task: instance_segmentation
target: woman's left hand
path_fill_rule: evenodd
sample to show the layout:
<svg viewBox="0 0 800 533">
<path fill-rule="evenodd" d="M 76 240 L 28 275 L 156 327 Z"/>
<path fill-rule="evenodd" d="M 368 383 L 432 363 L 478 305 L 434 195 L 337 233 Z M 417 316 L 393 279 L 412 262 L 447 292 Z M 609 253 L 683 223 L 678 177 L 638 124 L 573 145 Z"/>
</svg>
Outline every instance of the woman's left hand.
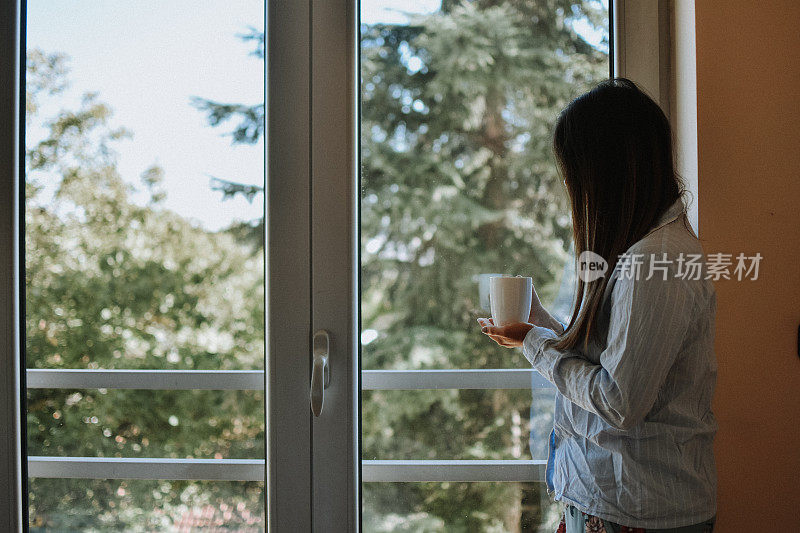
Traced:
<svg viewBox="0 0 800 533">
<path fill-rule="evenodd" d="M 527 334 L 535 325 L 528 323 L 517 323 L 504 326 L 495 326 L 491 318 L 477 318 L 478 321 L 482 328 L 482 332 L 501 346 L 509 348 L 521 347 Z"/>
</svg>

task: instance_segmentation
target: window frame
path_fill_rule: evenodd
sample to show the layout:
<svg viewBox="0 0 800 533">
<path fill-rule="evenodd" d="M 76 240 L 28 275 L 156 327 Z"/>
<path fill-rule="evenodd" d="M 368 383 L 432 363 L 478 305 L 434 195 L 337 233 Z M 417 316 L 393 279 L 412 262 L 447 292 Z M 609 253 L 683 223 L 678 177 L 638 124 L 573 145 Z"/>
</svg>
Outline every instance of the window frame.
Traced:
<svg viewBox="0 0 800 533">
<path fill-rule="evenodd" d="M 670 27 L 670 13 L 672 0 L 659 0 L 643 2 L 639 0 L 610 0 L 609 6 L 610 18 L 610 32 L 612 36 L 612 45 L 609 50 L 612 55 L 612 76 L 628 78 L 635 82 L 651 96 L 668 116 L 670 115 L 670 50 L 671 46 Z"/>
<path fill-rule="evenodd" d="M 26 464 L 22 462 L 24 430 L 20 415 L 25 405 L 21 393 L 24 388 L 20 318 L 22 311 L 20 264 L 20 199 L 19 180 L 23 135 L 19 123 L 21 105 L 20 67 L 24 38 L 20 31 L 22 14 L 20 1 L 4 2 L 0 8 L 0 124 L 4 125 L 0 130 L 0 251 L 0 345 L 0 447 L 0 485 L 7 488 L 8 497 L 0 499 L 0 530 L 9 531 L 28 530 L 23 521 L 27 505 L 22 482 L 26 475 Z"/>
</svg>

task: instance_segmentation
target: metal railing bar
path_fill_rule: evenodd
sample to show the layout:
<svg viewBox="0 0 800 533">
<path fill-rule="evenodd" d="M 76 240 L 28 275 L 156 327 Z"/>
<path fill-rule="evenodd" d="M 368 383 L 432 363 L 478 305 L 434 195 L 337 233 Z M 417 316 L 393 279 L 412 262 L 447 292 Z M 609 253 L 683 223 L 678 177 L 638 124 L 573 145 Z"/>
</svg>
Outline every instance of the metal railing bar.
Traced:
<svg viewBox="0 0 800 533">
<path fill-rule="evenodd" d="M 264 390 L 264 372 L 257 370 L 137 370 L 114 369 L 110 370 L 84 369 L 27 369 L 27 387 L 32 389 L 41 388 L 63 389 L 67 388 L 90 389 L 94 388 L 162 390 Z M 362 390 L 414 390 L 459 389 L 512 389 L 553 388 L 539 373 L 531 369 L 454 369 L 447 370 L 362 370 Z"/>
<path fill-rule="evenodd" d="M 436 461 L 414 460 L 362 460 L 362 481 L 367 482 L 540 482 L 544 480 L 546 460 L 448 460 Z"/>
<path fill-rule="evenodd" d="M 362 370 L 362 390 L 412 390 L 435 389 L 514 389 L 553 388 L 553 385 L 532 369 L 456 369 L 452 370 Z"/>
<path fill-rule="evenodd" d="M 75 388 L 92 389 L 96 388 L 119 389 L 181 390 L 264 390 L 264 372 L 259 370 L 134 370 L 119 369 L 107 370 L 84 369 L 27 369 L 27 388 Z"/>
<path fill-rule="evenodd" d="M 183 459 L 161 458 L 118 458 L 30 456 L 28 460 L 28 475 L 35 478 L 183 480 L 244 481 L 264 481 L 265 461 L 256 459 Z M 539 482 L 544 480 L 545 460 L 364 460 L 362 464 L 362 481 L 367 482 L 461 482 Z"/>
<path fill-rule="evenodd" d="M 36 478 L 118 479 L 163 480 L 202 480 L 225 481 L 264 481 L 265 460 L 225 459 L 116 458 L 28 456 L 28 476 Z"/>
</svg>

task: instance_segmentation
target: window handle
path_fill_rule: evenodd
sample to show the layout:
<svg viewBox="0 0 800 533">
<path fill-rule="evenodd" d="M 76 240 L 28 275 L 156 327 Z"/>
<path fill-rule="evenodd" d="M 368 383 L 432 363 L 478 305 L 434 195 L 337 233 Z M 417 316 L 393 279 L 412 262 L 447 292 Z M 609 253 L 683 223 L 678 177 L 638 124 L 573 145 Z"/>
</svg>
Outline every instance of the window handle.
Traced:
<svg viewBox="0 0 800 533">
<path fill-rule="evenodd" d="M 312 343 L 313 349 L 312 371 L 310 391 L 310 397 L 311 409 L 315 417 L 319 417 L 323 409 L 324 397 L 324 390 L 328 388 L 330 381 L 329 352 L 330 340 L 329 333 L 325 330 L 319 330 L 314 334 Z"/>
</svg>

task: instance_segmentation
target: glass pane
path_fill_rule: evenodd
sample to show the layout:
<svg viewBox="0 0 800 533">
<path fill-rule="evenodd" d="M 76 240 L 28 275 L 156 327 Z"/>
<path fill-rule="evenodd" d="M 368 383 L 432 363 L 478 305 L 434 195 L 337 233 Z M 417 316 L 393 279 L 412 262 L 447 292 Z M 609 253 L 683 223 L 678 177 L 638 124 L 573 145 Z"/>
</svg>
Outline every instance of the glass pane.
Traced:
<svg viewBox="0 0 800 533">
<path fill-rule="evenodd" d="M 29 456 L 64 456 L 207 458 L 220 459 L 261 459 L 265 458 L 264 421 L 262 391 L 219 391 L 197 390 L 163 391 L 154 390 L 58 389 L 29 389 L 27 427 Z"/>
<path fill-rule="evenodd" d="M 362 499 L 363 527 L 365 532 L 392 532 L 396 531 L 465 533 L 478 532 L 554 532 L 560 519 L 559 513 L 563 506 L 551 502 L 542 483 L 450 482 L 452 483 L 363 483 L 362 488 Z"/>
<path fill-rule="evenodd" d="M 571 269 L 571 224 L 568 201 L 551 153 L 551 131 L 558 113 L 570 100 L 609 75 L 608 2 L 600 0 L 406 1 L 361 0 L 360 53 L 360 175 L 361 359 L 363 369 L 448 369 L 529 368 L 521 352 L 498 347 L 481 334 L 475 318 L 490 315 L 478 284 L 482 274 L 530 275 L 543 302 L 560 319 L 569 314 L 574 274 Z M 362 451 L 364 459 L 489 458 L 545 458 L 554 400 L 530 391 L 375 391 L 362 394 Z M 368 531 L 554 531 L 558 516 L 542 484 L 488 483 L 412 484 L 364 483 L 364 525 Z"/>
<path fill-rule="evenodd" d="M 101 369 L 260 370 L 264 368 L 264 77 L 264 0 L 230 2 L 86 0 L 28 0 L 27 7 L 25 234 L 26 298 L 26 355 L 28 368 L 67 369 Z M 62 456 L 264 458 L 264 392 L 63 390 L 29 390 L 28 453 Z M 217 498 L 218 486 L 232 487 L 221 503 L 236 508 L 240 495 L 253 517 L 263 515 L 265 493 L 258 485 L 181 482 L 172 496 L 161 494 L 158 483 L 81 480 L 30 480 L 31 525 L 55 530 L 169 530 L 175 519 Z M 264 529 L 264 521 L 250 523 L 218 509 L 224 527 Z M 76 496 L 89 490 L 94 496 L 82 499 Z"/>
<path fill-rule="evenodd" d="M 263 0 L 229 3 L 86 1 L 31 0 L 28 4 L 27 29 L 26 187 L 27 363 L 32 368 L 62 368 L 263 369 L 263 257 L 262 248 L 264 164 L 262 131 L 264 94 L 262 44 Z"/>
<path fill-rule="evenodd" d="M 553 389 L 534 389 L 532 398 L 530 390 L 468 390 L 364 391 L 362 395 L 362 458 L 402 460 L 419 459 L 547 459 L 547 439 L 552 428 L 555 393 Z"/>
<path fill-rule="evenodd" d="M 253 533 L 265 530 L 264 484 L 257 482 L 195 482 L 179 481 L 51 479 L 35 478 L 29 480 L 29 523 L 31 533 L 58 531 L 121 531 L 134 532 L 175 531 L 232 531 Z"/>
<path fill-rule="evenodd" d="M 597 0 L 546 2 L 534 0 L 513 1 L 431 2 L 365 0 L 361 4 L 361 254 L 362 367 L 366 369 L 415 368 L 518 368 L 528 365 L 519 353 L 490 344 L 476 326 L 475 318 L 489 314 L 481 305 L 477 276 L 490 273 L 531 276 L 543 303 L 551 308 L 558 295 L 571 244 L 571 224 L 566 195 L 550 152 L 551 130 L 558 112 L 573 98 L 608 75 L 608 5 Z"/>
</svg>

